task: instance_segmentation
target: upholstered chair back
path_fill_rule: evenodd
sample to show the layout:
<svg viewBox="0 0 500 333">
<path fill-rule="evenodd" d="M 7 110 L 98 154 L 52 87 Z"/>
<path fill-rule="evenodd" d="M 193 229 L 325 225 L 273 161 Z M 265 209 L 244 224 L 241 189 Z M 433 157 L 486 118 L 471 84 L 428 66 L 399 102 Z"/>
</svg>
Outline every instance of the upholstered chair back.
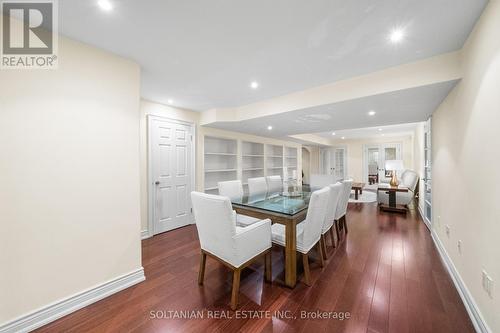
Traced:
<svg viewBox="0 0 500 333">
<path fill-rule="evenodd" d="M 255 178 L 248 178 L 248 183 L 249 195 L 259 194 L 266 193 L 267 191 L 267 183 L 265 178 L 263 177 L 259 177 Z"/>
<path fill-rule="evenodd" d="M 198 192 L 191 192 L 192 205 L 201 247 L 203 249 L 222 258 L 227 257 L 227 252 L 233 252 L 233 237 L 236 233 L 236 215 L 234 212 L 229 198 L 224 196 L 214 195 Z"/>
<path fill-rule="evenodd" d="M 401 180 L 400 184 L 408 188 L 413 192 L 415 191 L 416 186 L 418 182 L 418 174 L 412 170 L 405 170 L 401 176 Z"/>
<path fill-rule="evenodd" d="M 283 183 L 280 175 L 272 175 L 274 176 L 269 176 L 266 178 L 267 182 L 267 186 L 269 194 L 270 193 L 279 193 L 283 191 Z"/>
<path fill-rule="evenodd" d="M 240 180 L 233 180 L 231 181 L 227 181 L 219 182 L 218 185 L 219 195 L 227 197 L 231 199 L 232 200 L 240 200 L 243 196 L 243 188 L 242 184 Z"/>
<path fill-rule="evenodd" d="M 344 186 L 342 183 L 329 184 L 330 190 L 330 194 L 326 212 L 325 217 L 324 223 L 322 231 L 323 233 L 327 231 L 333 224 L 335 217 L 336 210 L 341 196 L 343 192 Z"/>
<path fill-rule="evenodd" d="M 343 186 L 343 190 L 338 203 L 335 215 L 336 220 L 340 218 L 345 215 L 347 210 L 349 198 L 351 193 L 353 180 L 351 179 L 347 179 L 342 182 Z"/>
<path fill-rule="evenodd" d="M 317 190 L 329 185 L 335 183 L 335 178 L 333 175 L 315 174 L 311 174 L 310 179 L 310 187 L 312 191 Z"/>
<path fill-rule="evenodd" d="M 301 223 L 305 223 L 304 227 L 303 236 L 303 244 L 305 248 L 309 248 L 313 246 L 320 238 L 330 194 L 330 188 L 331 187 L 327 186 L 323 188 L 312 193 L 311 196 L 305 221 Z"/>
</svg>

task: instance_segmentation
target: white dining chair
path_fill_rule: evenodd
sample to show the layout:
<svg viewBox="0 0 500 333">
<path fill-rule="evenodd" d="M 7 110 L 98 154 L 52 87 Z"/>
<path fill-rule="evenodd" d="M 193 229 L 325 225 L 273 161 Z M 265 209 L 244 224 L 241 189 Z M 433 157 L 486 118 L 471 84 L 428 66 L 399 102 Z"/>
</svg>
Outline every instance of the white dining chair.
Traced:
<svg viewBox="0 0 500 333">
<path fill-rule="evenodd" d="M 227 197 L 232 201 L 241 201 L 243 197 L 244 193 L 242 183 L 240 180 L 233 180 L 229 181 L 218 182 L 219 195 Z M 240 214 L 236 214 L 236 221 L 239 226 L 245 227 L 259 221 L 259 219 L 251 217 L 246 215 Z"/>
<path fill-rule="evenodd" d="M 265 276 L 267 281 L 271 281 L 271 223 L 269 219 L 261 220 L 245 228 L 236 226 L 236 218 L 230 200 L 226 197 L 198 192 L 191 192 L 192 205 L 201 248 L 200 268 L 198 279 L 198 284 L 203 285 L 206 260 L 207 255 L 219 261 L 233 271 L 233 280 L 231 302 L 231 309 L 236 309 L 238 302 L 240 278 L 242 269 L 246 267 L 256 259 L 265 256 Z"/>
<path fill-rule="evenodd" d="M 280 175 L 275 175 L 271 176 L 266 177 L 268 192 L 271 194 L 281 193 L 283 190 L 283 184 L 282 179 Z"/>
<path fill-rule="evenodd" d="M 267 183 L 265 177 L 257 177 L 255 178 L 248 178 L 248 185 L 249 195 L 253 195 L 258 194 L 267 193 Z"/>
<path fill-rule="evenodd" d="M 326 237 L 326 233 L 329 232 L 331 240 L 332 247 L 335 248 L 335 243 L 333 231 L 333 226 L 335 218 L 335 215 L 339 200 L 343 192 L 344 186 L 342 183 L 329 184 L 330 190 L 330 195 L 324 222 L 322 230 L 322 242 L 324 259 L 327 259 Z"/>
<path fill-rule="evenodd" d="M 316 174 L 311 174 L 310 179 L 310 187 L 312 191 L 320 189 L 331 184 L 335 183 L 335 177 L 334 175 Z"/>
<path fill-rule="evenodd" d="M 342 182 L 343 186 L 343 189 L 340 196 L 335 215 L 335 220 L 334 222 L 336 230 L 337 235 L 337 239 L 340 240 L 339 227 L 341 230 L 345 230 L 345 235 L 348 232 L 346 220 L 346 216 L 348 204 L 349 199 L 352 187 L 353 179 L 347 179 Z"/>
<path fill-rule="evenodd" d="M 296 229 L 296 246 L 297 252 L 301 253 L 303 262 L 305 283 L 306 285 L 310 286 L 309 254 L 312 248 L 316 246 L 321 267 L 324 265 L 323 259 L 322 248 L 320 243 L 322 227 L 324 222 L 328 202 L 330 193 L 330 187 L 327 186 L 312 193 L 309 203 L 308 209 L 305 220 L 301 223 L 297 224 Z M 278 245 L 285 247 L 285 225 L 275 223 L 272 226 L 272 242 Z"/>
<path fill-rule="evenodd" d="M 244 194 L 242 183 L 241 180 L 232 180 L 230 181 L 226 181 L 218 182 L 218 187 L 219 195 L 229 197 L 231 201 L 232 200 L 236 199 L 240 201 Z"/>
</svg>

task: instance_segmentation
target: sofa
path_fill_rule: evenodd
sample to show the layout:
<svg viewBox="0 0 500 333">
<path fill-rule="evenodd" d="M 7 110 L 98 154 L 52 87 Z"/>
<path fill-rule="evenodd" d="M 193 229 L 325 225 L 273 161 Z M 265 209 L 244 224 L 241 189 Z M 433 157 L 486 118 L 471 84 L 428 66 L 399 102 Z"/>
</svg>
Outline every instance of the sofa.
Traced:
<svg viewBox="0 0 500 333">
<path fill-rule="evenodd" d="M 410 204 L 415 196 L 415 191 L 416 191 L 419 178 L 418 174 L 415 171 L 406 169 L 399 178 L 399 182 L 400 186 L 408 187 L 409 191 L 407 192 L 396 192 L 396 203 L 399 204 L 406 205 Z M 387 192 L 383 191 L 378 191 L 378 195 L 377 199 L 379 204 L 384 204 L 389 205 L 389 196 Z"/>
</svg>

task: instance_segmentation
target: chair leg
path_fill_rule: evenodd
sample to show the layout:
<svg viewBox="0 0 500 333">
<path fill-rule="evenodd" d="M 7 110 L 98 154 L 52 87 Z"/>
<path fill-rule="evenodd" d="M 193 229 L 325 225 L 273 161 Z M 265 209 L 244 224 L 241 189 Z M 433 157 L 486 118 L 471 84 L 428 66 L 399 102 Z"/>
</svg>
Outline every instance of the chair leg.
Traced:
<svg viewBox="0 0 500 333">
<path fill-rule="evenodd" d="M 199 285 L 203 285 L 204 279 L 205 268 L 206 262 L 206 252 L 205 254 L 202 250 L 201 254 L 200 259 L 199 276 L 198 277 L 198 283 Z"/>
<path fill-rule="evenodd" d="M 332 247 L 334 248 L 336 247 L 333 231 L 333 226 L 329 229 L 329 233 L 331 238 Z"/>
<path fill-rule="evenodd" d="M 232 294 L 231 301 L 231 309 L 235 311 L 238 305 L 239 291 L 239 290 L 241 270 L 237 268 L 233 272 Z"/>
<path fill-rule="evenodd" d="M 265 278 L 267 282 L 272 282 L 272 263 L 271 250 L 269 250 L 269 251 L 265 256 Z"/>
<path fill-rule="evenodd" d="M 342 219 L 343 220 L 343 224 L 345 229 L 345 234 L 349 233 L 348 232 L 347 224 L 346 219 L 346 215 L 344 215 Z"/>
<path fill-rule="evenodd" d="M 324 242 L 323 241 L 321 237 L 317 244 L 317 248 L 319 255 L 320 263 L 320 267 L 324 267 L 324 256 L 326 256 L 327 255 L 323 253 Z"/>
<path fill-rule="evenodd" d="M 340 237 L 339 226 L 340 220 L 336 220 L 334 224 L 335 224 L 336 233 L 337 235 L 337 240 L 339 244 L 340 241 Z"/>
<path fill-rule="evenodd" d="M 311 286 L 310 279 L 310 272 L 309 267 L 308 254 L 303 254 L 302 252 L 302 256 L 304 271 L 304 282 L 307 286 Z"/>
<path fill-rule="evenodd" d="M 320 243 L 321 245 L 322 258 L 325 260 L 327 260 L 327 256 L 326 243 L 326 237 L 323 235 L 321 235 Z"/>
</svg>

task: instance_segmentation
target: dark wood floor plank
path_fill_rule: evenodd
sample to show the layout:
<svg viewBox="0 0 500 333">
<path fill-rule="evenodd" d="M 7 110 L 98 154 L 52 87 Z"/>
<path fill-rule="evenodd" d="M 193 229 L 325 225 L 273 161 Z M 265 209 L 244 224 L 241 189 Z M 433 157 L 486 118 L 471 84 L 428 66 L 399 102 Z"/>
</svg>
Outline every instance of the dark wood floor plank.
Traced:
<svg viewBox="0 0 500 333">
<path fill-rule="evenodd" d="M 265 283 L 263 275 L 263 262 L 258 261 L 242 272 L 240 291 L 240 312 L 267 311 L 289 315 L 293 318 L 234 318 L 236 313 L 229 308 L 232 279 L 231 272 L 215 260 L 207 259 L 204 286 L 197 285 L 200 249 L 195 226 L 190 226 L 165 233 L 143 241 L 142 255 L 146 281 L 89 306 L 41 328 L 40 332 L 296 332 L 474 332 L 473 326 L 435 247 L 428 231 L 415 210 L 411 210 L 407 215 L 380 213 L 375 204 L 350 204 L 347 216 L 349 231 L 335 249 L 329 248 L 329 256 L 323 269 L 312 258 L 310 263 L 312 287 L 302 284 L 302 264 L 298 262 L 299 282 L 293 290 L 280 283 L 284 278 L 282 249 L 276 246 L 272 252 L 273 284 Z M 171 318 L 151 318 L 151 311 L 158 312 L 198 310 L 203 312 L 205 318 L 195 319 Z M 350 313 L 351 318 L 346 320 L 300 318 L 304 311 L 308 313 Z M 208 313 L 217 311 L 233 318 L 208 318 Z"/>
</svg>

